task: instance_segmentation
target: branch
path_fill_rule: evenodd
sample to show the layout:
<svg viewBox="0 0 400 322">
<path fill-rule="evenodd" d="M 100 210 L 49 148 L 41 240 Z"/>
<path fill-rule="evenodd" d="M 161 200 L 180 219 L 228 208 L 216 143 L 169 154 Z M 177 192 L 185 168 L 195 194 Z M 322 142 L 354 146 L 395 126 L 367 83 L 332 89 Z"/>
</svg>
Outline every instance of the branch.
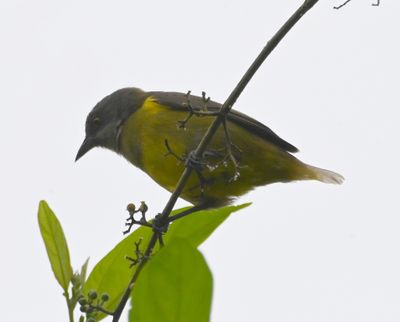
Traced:
<svg viewBox="0 0 400 322">
<path fill-rule="evenodd" d="M 332 7 L 337 10 L 338 10 L 343 7 L 351 1 L 352 0 L 347 0 L 341 4 L 337 6 Z"/>
<path fill-rule="evenodd" d="M 144 266 L 147 262 L 158 239 L 158 233 L 154 232 L 144 254 L 143 258 L 139 264 L 125 292 L 122 297 L 118 306 L 114 312 L 112 322 L 116 322 L 119 321 L 120 317 L 125 306 L 130 296 L 131 291 L 133 287 L 136 282 L 139 275 Z"/>
<path fill-rule="evenodd" d="M 319 1 L 317 0 L 305 0 L 304 2 L 268 42 L 261 52 L 246 72 L 222 106 L 220 112 L 208 129 L 194 152 L 194 157 L 200 159 L 209 143 L 219 127 L 244 89 L 265 60 L 278 44 L 292 28 L 302 17 L 306 13 Z M 132 289 L 141 271 L 148 260 L 157 241 L 159 232 L 154 231 L 145 252 L 144 257 L 137 268 L 117 308 L 114 313 L 112 322 L 118 321 L 129 298 Z M 177 184 L 175 189 L 159 217 L 160 222 L 168 222 L 168 218 L 177 200 L 181 194 L 193 170 L 191 167 L 186 166 Z"/>
<path fill-rule="evenodd" d="M 337 6 L 335 6 L 332 8 L 338 10 L 340 9 L 349 3 L 352 0 L 347 0 L 345 1 L 341 4 Z M 376 2 L 375 3 L 371 3 L 372 6 L 380 6 L 380 0 L 376 0 Z"/>
<path fill-rule="evenodd" d="M 201 156 L 228 112 L 229 112 L 233 105 L 256 72 L 264 61 L 275 48 L 278 44 L 290 30 L 300 19 L 300 18 L 318 2 L 318 0 L 306 0 L 287 21 L 269 41 L 236 86 L 228 98 L 222 106 L 219 114 L 209 128 L 194 152 L 194 156 L 201 158 Z M 174 192 L 173 192 L 162 213 L 162 218 L 167 218 L 172 210 L 184 187 L 191 174 L 192 170 L 190 167 L 186 167 L 178 182 Z"/>
</svg>

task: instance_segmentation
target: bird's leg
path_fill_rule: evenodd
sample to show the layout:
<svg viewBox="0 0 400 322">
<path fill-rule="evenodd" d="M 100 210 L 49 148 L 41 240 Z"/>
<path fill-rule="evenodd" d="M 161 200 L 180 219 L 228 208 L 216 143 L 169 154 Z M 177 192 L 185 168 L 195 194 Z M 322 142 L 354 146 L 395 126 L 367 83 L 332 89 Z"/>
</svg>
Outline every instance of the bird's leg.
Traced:
<svg viewBox="0 0 400 322">
<path fill-rule="evenodd" d="M 205 154 L 207 154 L 211 157 L 215 157 L 219 159 L 218 161 L 213 164 L 207 164 L 207 166 L 210 171 L 214 171 L 214 170 L 222 165 L 227 168 L 228 162 L 232 162 L 234 168 L 234 172 L 233 176 L 229 180 L 229 182 L 235 181 L 239 178 L 240 174 L 239 169 L 245 166 L 241 166 L 235 155 L 234 150 L 239 155 L 243 152 L 237 145 L 233 143 L 227 125 L 226 118 L 224 118 L 222 122 L 225 138 L 225 146 L 222 148 L 214 150 L 206 151 Z"/>
<path fill-rule="evenodd" d="M 185 165 L 192 168 L 198 176 L 202 193 L 204 192 L 204 187 L 207 181 L 201 172 L 203 170 L 205 163 L 200 162 L 199 159 L 194 157 L 192 153 L 189 153 L 188 157 L 184 158 L 179 156 L 173 151 L 169 145 L 168 140 L 165 140 L 165 145 L 168 151 L 165 155 L 166 156 L 171 155 L 175 157 L 178 160 L 185 163 Z"/>
<path fill-rule="evenodd" d="M 184 162 L 187 167 L 191 167 L 195 172 L 197 175 L 199 179 L 201 193 L 201 197 L 203 197 L 204 193 L 204 189 L 206 185 L 208 182 L 207 180 L 202 173 L 203 170 L 206 165 L 209 169 L 209 165 L 205 162 L 202 162 L 199 158 L 195 157 L 193 152 L 189 153 L 187 157 L 181 157 L 176 154 L 169 145 L 167 138 L 165 141 L 165 145 L 168 152 L 164 155 L 166 156 L 171 155 L 175 157 L 178 161 Z M 197 184 L 196 186 L 189 189 L 190 190 L 198 187 Z"/>
<path fill-rule="evenodd" d="M 128 226 L 127 230 L 124 231 L 123 234 L 126 234 L 130 232 L 134 224 L 136 224 L 142 226 L 152 227 L 152 224 L 147 221 L 146 217 L 146 213 L 148 209 L 148 208 L 144 201 L 142 201 L 140 206 L 137 210 L 135 205 L 131 203 L 127 205 L 127 211 L 129 212 L 129 216 L 126 220 L 125 226 Z M 134 217 L 134 215 L 139 212 L 141 213 L 141 218 L 137 221 Z"/>
<path fill-rule="evenodd" d="M 225 154 L 220 161 L 215 164 L 210 164 L 202 161 L 198 158 L 192 152 L 185 158 L 180 157 L 171 149 L 169 145 L 168 140 L 165 140 L 165 145 L 168 151 L 164 156 L 173 155 L 177 159 L 182 162 L 184 161 L 186 166 L 191 167 L 195 171 L 199 178 L 202 193 L 204 193 L 204 188 L 207 181 L 201 173 L 205 166 L 211 171 L 217 168 L 221 165 L 227 166 L 227 162 L 232 162 L 234 169 L 233 175 L 229 180 L 229 182 L 234 182 L 240 177 L 240 173 L 239 169 L 243 167 L 239 163 L 233 151 L 235 150 L 238 154 L 242 154 L 242 150 L 236 145 L 232 141 L 229 131 L 227 127 L 226 116 L 222 122 L 225 138 L 225 148 L 220 150 L 222 151 L 225 150 Z M 210 98 L 206 98 L 204 91 L 203 93 L 204 109 Z M 213 156 L 217 155 L 219 151 L 213 151 Z M 193 112 L 191 115 L 195 115 Z M 205 154 L 208 152 L 206 150 Z"/>
<path fill-rule="evenodd" d="M 205 166 L 206 166 L 206 162 L 202 161 L 199 157 L 196 156 L 195 151 L 192 151 L 186 156 L 185 161 L 185 166 L 191 168 L 196 171 L 203 171 Z"/>
<path fill-rule="evenodd" d="M 196 185 L 188 190 L 192 190 L 200 186 L 200 198 L 204 198 L 205 186 L 210 182 L 204 176 L 202 172 L 203 171 L 205 167 L 209 167 L 206 161 L 203 161 L 196 156 L 194 152 L 194 151 L 190 152 L 185 161 L 185 166 L 188 167 L 192 168 L 193 170 L 196 174 L 199 180 L 199 185 Z"/>
</svg>

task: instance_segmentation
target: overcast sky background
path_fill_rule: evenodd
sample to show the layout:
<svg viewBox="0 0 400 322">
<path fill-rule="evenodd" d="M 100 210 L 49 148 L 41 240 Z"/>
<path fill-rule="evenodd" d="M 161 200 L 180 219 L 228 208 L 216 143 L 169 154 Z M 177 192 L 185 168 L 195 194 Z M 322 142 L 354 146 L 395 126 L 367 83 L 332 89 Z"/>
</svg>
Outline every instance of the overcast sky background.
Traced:
<svg viewBox="0 0 400 322">
<path fill-rule="evenodd" d="M 260 120 L 301 150 L 297 156 L 305 162 L 339 172 L 347 179 L 342 186 L 326 185 L 316 182 L 277 184 L 261 188 L 241 198 L 236 204 L 252 201 L 253 206 L 233 215 L 201 248 L 215 276 L 212 321 L 295 322 L 346 321 L 381 322 L 400 321 L 400 261 L 399 150 L 400 0 L 381 0 L 381 7 L 371 7 L 372 0 L 354 0 L 339 11 L 331 9 L 342 1 L 320 1 L 287 36 L 261 68 L 236 104 L 236 108 Z M 213 100 L 223 101 L 266 42 L 300 4 L 301 0 L 269 1 L 98 1 L 34 1 L 2 0 L 0 4 L 0 60 L 1 112 L 0 143 L 2 148 L 0 190 L 2 213 L 0 229 L 0 302 L 2 321 L 67 321 L 67 312 L 60 288 L 53 277 L 37 224 L 37 206 L 40 199 L 46 199 L 61 221 L 70 247 L 73 266 L 78 268 L 89 255 L 91 267 L 121 239 L 126 203 L 145 200 L 154 213 L 162 210 L 169 194 L 117 155 L 101 149 L 92 151 L 76 164 L 73 159 L 83 138 L 86 115 L 102 97 L 121 87 L 134 86 L 149 90 L 168 90 L 199 93 L 204 89 Z"/>
</svg>

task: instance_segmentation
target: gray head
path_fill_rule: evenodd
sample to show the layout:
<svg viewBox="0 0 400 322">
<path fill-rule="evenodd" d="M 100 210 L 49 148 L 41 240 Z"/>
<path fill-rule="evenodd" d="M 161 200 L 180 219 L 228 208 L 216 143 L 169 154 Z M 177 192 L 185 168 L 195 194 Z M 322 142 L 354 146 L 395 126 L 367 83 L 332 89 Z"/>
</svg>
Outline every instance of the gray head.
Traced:
<svg viewBox="0 0 400 322">
<path fill-rule="evenodd" d="M 118 144 L 121 127 L 125 120 L 141 106 L 148 95 L 147 93 L 137 88 L 124 88 L 119 90 L 118 90 L 102 99 L 92 110 L 87 117 L 86 122 L 86 136 L 77 154 L 75 161 L 76 161 L 94 147 L 102 147 L 107 148 L 118 153 Z"/>
</svg>

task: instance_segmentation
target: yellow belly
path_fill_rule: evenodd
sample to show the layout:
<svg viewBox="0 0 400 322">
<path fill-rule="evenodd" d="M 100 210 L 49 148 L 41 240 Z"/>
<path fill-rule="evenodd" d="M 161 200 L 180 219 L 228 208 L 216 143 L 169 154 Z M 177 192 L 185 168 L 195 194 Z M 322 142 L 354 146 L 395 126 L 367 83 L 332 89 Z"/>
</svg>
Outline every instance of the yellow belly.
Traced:
<svg viewBox="0 0 400 322">
<path fill-rule="evenodd" d="M 235 168 L 229 159 L 224 161 L 227 155 L 226 148 L 226 139 L 222 127 L 217 131 L 204 156 L 201 173 L 201 178 L 194 170 L 180 197 L 194 204 L 205 204 L 211 207 L 227 204 L 234 198 L 243 194 L 256 187 L 276 182 L 284 182 L 309 178 L 308 168 L 301 162 L 290 154 L 233 123 L 227 122 L 232 141 L 237 148 L 233 147 L 233 153 L 239 164 L 240 177 L 235 178 Z M 186 129 L 178 129 L 177 121 L 185 119 L 187 112 L 175 110 L 158 104 L 149 97 L 142 107 L 137 111 L 124 123 L 120 139 L 120 153 L 133 164 L 143 170 L 159 184 L 169 191 L 173 191 L 184 169 L 184 158 L 195 149 L 213 119 L 209 117 L 193 117 L 188 123 Z M 167 140 L 171 149 L 176 156 L 168 152 L 164 141 Z"/>
</svg>

